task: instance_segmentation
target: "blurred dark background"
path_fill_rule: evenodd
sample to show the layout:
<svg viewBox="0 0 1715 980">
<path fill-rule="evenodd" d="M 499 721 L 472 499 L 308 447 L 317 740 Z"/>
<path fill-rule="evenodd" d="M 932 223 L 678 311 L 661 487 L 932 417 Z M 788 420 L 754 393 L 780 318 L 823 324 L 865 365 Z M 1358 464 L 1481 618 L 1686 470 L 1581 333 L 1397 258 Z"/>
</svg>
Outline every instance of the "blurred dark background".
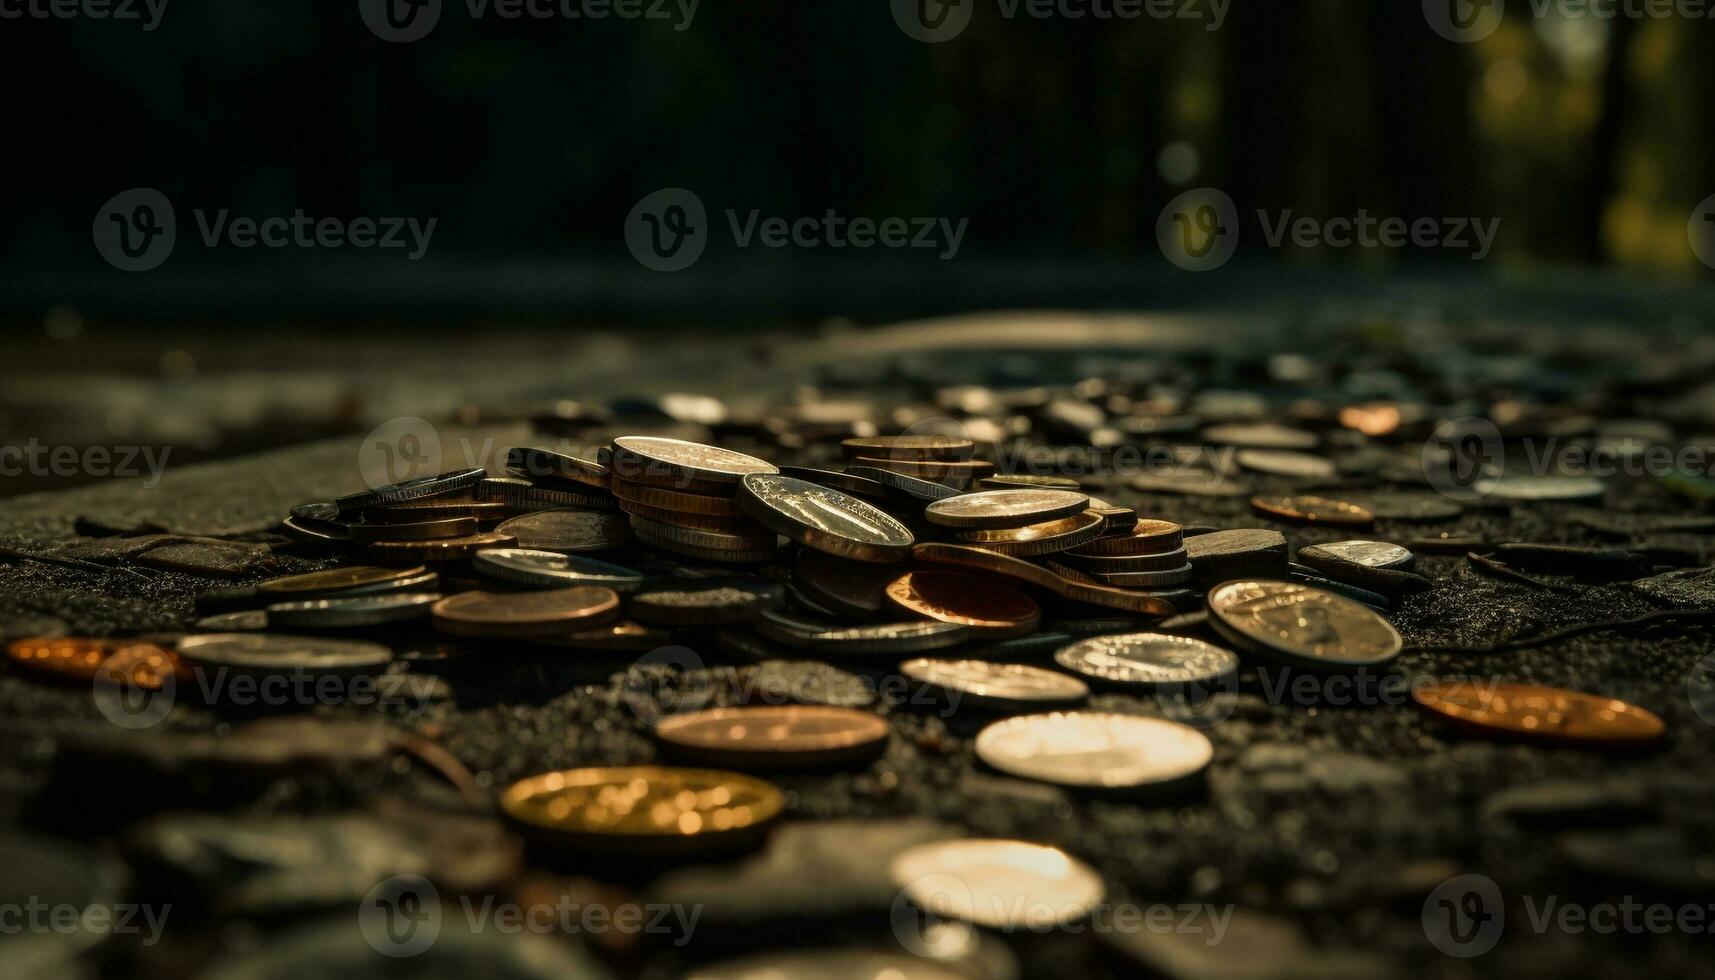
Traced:
<svg viewBox="0 0 1715 980">
<path fill-rule="evenodd" d="M 1689 245 L 1687 220 L 1715 188 L 1715 21 L 1568 16 L 1514 2 L 1493 34 L 1469 44 L 1438 36 L 1419 2 L 1235 2 L 1218 17 L 1206 0 L 1178 1 L 1192 17 L 1117 19 L 1004 16 L 1001 0 L 972 0 L 970 25 L 955 39 L 932 45 L 907 37 L 883 1 L 740 4 L 663 5 L 667 19 L 473 17 L 465 0 L 447 0 L 430 35 L 412 43 L 389 43 L 367 27 L 356 4 L 170 0 L 152 31 L 136 20 L 0 19 L 0 78 L 10 93 L 1 311 L 13 325 L 39 331 L 44 310 L 105 319 L 461 318 L 889 318 L 994 306 L 1190 307 L 1304 285 L 1370 283 L 1398 278 L 1509 283 L 1545 300 L 1599 289 L 1615 308 L 1713 275 Z M 718 233 L 703 260 L 681 273 L 649 272 L 628 253 L 622 227 L 641 197 L 668 186 L 694 190 L 719 226 L 728 208 L 770 216 L 939 217 L 970 220 L 960 252 L 949 262 L 926 250 L 736 249 Z M 1244 216 L 1262 209 L 1312 216 L 1476 217 L 1501 221 L 1493 254 L 1480 263 L 1448 250 L 1265 247 L 1251 217 L 1234 263 L 1206 276 L 1168 265 L 1156 244 L 1156 220 L 1175 195 L 1198 186 L 1223 189 Z M 245 216 L 412 217 L 437 220 L 429 251 L 415 262 L 398 250 L 203 247 L 193 210 Z M 105 201 L 134 186 L 161 190 L 177 211 L 178 248 L 155 271 L 119 273 L 92 246 L 92 222 Z"/>
</svg>

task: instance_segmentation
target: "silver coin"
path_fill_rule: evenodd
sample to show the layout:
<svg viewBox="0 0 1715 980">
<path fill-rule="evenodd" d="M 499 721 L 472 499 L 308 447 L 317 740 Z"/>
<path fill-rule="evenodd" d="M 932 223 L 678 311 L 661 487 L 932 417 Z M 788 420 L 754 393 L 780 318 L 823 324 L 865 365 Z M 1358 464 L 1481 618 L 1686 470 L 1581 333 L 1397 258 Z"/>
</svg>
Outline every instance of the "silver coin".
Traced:
<svg viewBox="0 0 1715 980">
<path fill-rule="evenodd" d="M 863 561 L 898 561 L 908 556 L 915 539 L 910 529 L 874 506 L 840 491 L 788 477 L 765 474 L 749 474 L 742 479 L 736 498 L 739 508 L 775 532 L 815 550 Z"/>
<path fill-rule="evenodd" d="M 202 632 L 218 633 L 231 632 L 254 632 L 266 630 L 268 626 L 268 617 L 265 609 L 250 609 L 204 617 L 194 624 L 195 629 Z"/>
<path fill-rule="evenodd" d="M 1414 554 L 1404 547 L 1386 542 L 1359 540 L 1350 540 L 1320 544 L 1303 548 L 1299 553 L 1300 559 L 1313 561 L 1326 560 L 1355 564 L 1373 568 L 1392 569 L 1410 569 L 1414 563 Z"/>
<path fill-rule="evenodd" d="M 1017 488 L 984 491 L 959 495 L 932 503 L 924 510 L 926 519 L 938 525 L 960 528 L 1013 528 L 1046 522 L 1082 513 L 1090 504 L 1087 494 L 1066 490 Z"/>
<path fill-rule="evenodd" d="M 919 501 L 932 502 L 959 495 L 962 491 L 948 486 L 870 466 L 850 466 L 845 472 L 881 483 Z"/>
<path fill-rule="evenodd" d="M 1107 585 L 1126 588 L 1159 589 L 1182 584 L 1191 580 L 1193 573 L 1193 566 L 1188 562 L 1178 568 L 1159 571 L 1100 573 L 1092 573 L 1096 579 Z"/>
<path fill-rule="evenodd" d="M 976 740 L 976 754 L 985 763 L 1007 774 L 1073 787 L 1169 791 L 1181 788 L 1201 775 L 1214 757 L 1210 740 L 1195 728 L 1159 718 L 1081 711 L 1021 716 L 993 723 L 982 730 Z"/>
<path fill-rule="evenodd" d="M 1257 472 L 1290 478 L 1310 480 L 1328 479 L 1336 476 L 1337 470 L 1332 462 L 1324 458 L 1300 452 L 1281 450 L 1246 449 L 1237 451 L 1234 458 L 1239 465 Z"/>
<path fill-rule="evenodd" d="M 640 436 L 625 436 L 614 440 L 611 468 L 619 478 L 633 479 L 639 476 L 673 477 L 689 482 L 732 484 L 748 473 L 778 473 L 774 465 L 758 458 L 724 448 L 676 439 Z"/>
<path fill-rule="evenodd" d="M 344 629 L 408 621 L 427 616 L 431 606 L 443 597 L 437 593 L 391 593 L 383 595 L 304 600 L 271 605 L 265 610 L 270 624 L 283 628 Z"/>
<path fill-rule="evenodd" d="M 955 839 L 918 844 L 899 853 L 888 863 L 888 876 L 913 904 L 935 915 L 997 929 L 1045 930 L 1083 920 L 1107 894 L 1100 875 L 1091 867 L 1058 848 L 1015 840 L 993 839 Z"/>
<path fill-rule="evenodd" d="M 845 627 L 821 632 L 810 639 L 809 649 L 831 655 L 869 655 L 914 653 L 953 646 L 970 638 L 970 629 L 962 625 L 933 621 L 914 621 L 910 622 Z"/>
<path fill-rule="evenodd" d="M 511 535 L 518 540 L 518 548 L 565 553 L 610 550 L 626 544 L 631 536 L 626 520 L 618 514 L 568 509 L 550 509 L 519 516 L 503 522 L 494 529 L 499 533 Z"/>
<path fill-rule="evenodd" d="M 195 664 L 211 667 L 226 667 L 241 673 L 271 673 L 300 670 L 319 673 L 359 673 L 374 672 L 385 666 L 394 657 L 390 649 L 377 643 L 353 640 L 264 633 L 256 634 L 227 633 L 186 636 L 178 642 L 177 651 Z"/>
<path fill-rule="evenodd" d="M 415 479 L 337 497 L 335 503 L 340 511 L 346 512 L 384 503 L 394 503 L 467 493 L 475 488 L 487 475 L 482 468 L 471 468 Z"/>
<path fill-rule="evenodd" d="M 1606 485 L 1596 477 L 1519 474 L 1504 475 L 1493 482 L 1489 489 L 1490 495 L 1501 499 L 1539 501 L 1567 501 L 1599 499 L 1605 495 Z"/>
<path fill-rule="evenodd" d="M 904 676 L 938 689 L 956 706 L 968 706 L 1004 710 L 1034 710 L 1075 706 L 1088 698 L 1090 688 L 1081 681 L 1058 672 L 1020 664 L 997 663 L 983 660 L 957 660 L 921 658 L 903 662 L 898 669 Z"/>
<path fill-rule="evenodd" d="M 1364 605 L 1327 591 L 1296 583 L 1270 580 L 1238 580 L 1219 585 L 1208 594 L 1211 622 L 1222 635 L 1246 648 L 1292 665 L 1315 669 L 1382 666 L 1399 656 L 1404 642 L 1392 625 Z"/>
<path fill-rule="evenodd" d="M 635 591 L 645 582 L 642 574 L 625 567 L 587 558 L 566 555 L 553 551 L 518 548 L 495 548 L 478 551 L 473 557 L 472 565 L 477 571 L 495 578 L 521 584 L 560 588 L 583 585 L 604 586 L 622 594 Z"/>
<path fill-rule="evenodd" d="M 1057 664 L 1081 675 L 1109 683 L 1137 685 L 1183 684 L 1213 681 L 1236 673 L 1240 665 L 1239 657 L 1230 651 L 1190 637 L 1145 632 L 1092 637 L 1062 648 L 1053 656 Z"/>
<path fill-rule="evenodd" d="M 1213 426 L 1203 431 L 1204 442 L 1258 450 L 1308 450 L 1317 447 L 1318 439 L 1315 433 L 1271 423 L 1234 423 Z"/>
</svg>

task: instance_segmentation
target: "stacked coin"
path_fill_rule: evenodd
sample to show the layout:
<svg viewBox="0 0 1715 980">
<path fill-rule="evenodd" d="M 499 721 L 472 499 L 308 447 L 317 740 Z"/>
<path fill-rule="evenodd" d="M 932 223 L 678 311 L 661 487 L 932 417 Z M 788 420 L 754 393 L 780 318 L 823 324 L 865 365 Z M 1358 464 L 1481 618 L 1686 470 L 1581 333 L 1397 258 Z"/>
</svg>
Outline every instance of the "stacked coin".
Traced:
<svg viewBox="0 0 1715 980">
<path fill-rule="evenodd" d="M 1107 585 L 1125 588 L 1162 589 L 1182 585 L 1192 578 L 1192 567 L 1182 541 L 1182 528 L 1172 522 L 1142 519 L 1137 521 L 1124 533 L 1105 536 L 1057 556 L 1056 560 Z"/>
<path fill-rule="evenodd" d="M 767 461 L 730 450 L 676 439 L 629 435 L 614 440 L 611 451 L 612 490 L 638 541 L 674 554 L 708 561 L 751 564 L 773 559 L 779 545 L 774 532 L 742 513 L 736 500 L 740 479 L 749 474 L 773 474 L 779 471 Z"/>
<path fill-rule="evenodd" d="M 964 490 L 996 470 L 992 463 L 974 459 L 975 443 L 970 439 L 952 436 L 926 436 L 898 435 L 848 438 L 842 442 L 841 448 L 849 467 L 874 469 L 936 484 L 955 490 Z"/>
</svg>

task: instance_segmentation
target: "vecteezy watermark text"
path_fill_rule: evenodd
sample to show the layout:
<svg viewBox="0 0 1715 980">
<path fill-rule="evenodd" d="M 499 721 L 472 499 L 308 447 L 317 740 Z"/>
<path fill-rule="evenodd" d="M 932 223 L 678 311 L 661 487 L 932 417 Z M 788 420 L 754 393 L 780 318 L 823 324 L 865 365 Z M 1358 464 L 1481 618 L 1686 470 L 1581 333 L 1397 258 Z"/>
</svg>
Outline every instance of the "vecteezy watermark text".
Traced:
<svg viewBox="0 0 1715 980">
<path fill-rule="evenodd" d="M 147 475 L 142 487 L 152 489 L 160 483 L 172 446 L 155 447 L 143 446 L 95 446 L 79 448 L 68 446 L 46 446 L 33 437 L 22 445 L 0 445 L 0 476 L 15 477 L 27 475 L 35 478 L 106 477 L 135 477 Z"/>
<path fill-rule="evenodd" d="M 476 21 L 491 17 L 510 21 L 525 20 L 602 21 L 611 19 L 634 21 L 669 21 L 677 33 L 689 29 L 701 0 L 463 0 L 470 19 Z M 359 0 L 359 15 L 373 33 L 386 42 L 408 43 L 420 40 L 433 31 L 441 16 L 444 0 Z"/>
<path fill-rule="evenodd" d="M 1003 19 L 1129 21 L 1145 19 L 1199 21 L 1206 22 L 1205 31 L 1217 31 L 1223 26 L 1232 0 L 994 0 L 998 12 Z M 911 38 L 927 43 L 940 43 L 958 37 L 968 26 L 979 0 L 892 0 L 891 7 L 896 24 Z"/>
<path fill-rule="evenodd" d="M 126 903 L 80 905 L 67 902 L 50 902 L 33 895 L 20 902 L 0 903 L 0 935 L 67 935 L 77 933 L 96 935 L 142 935 L 141 945 L 152 948 L 159 940 L 173 906 Z"/>
<path fill-rule="evenodd" d="M 0 0 L 0 20 L 67 20 L 78 19 L 141 22 L 143 32 L 152 32 L 158 27 L 170 0 Z"/>
<path fill-rule="evenodd" d="M 1588 903 L 1567 900 L 1557 895 L 1525 895 L 1521 898 L 1525 914 L 1522 925 L 1532 933 L 1659 935 L 1672 933 L 1703 934 L 1715 932 L 1715 903 L 1643 902 L 1628 894 L 1615 901 Z M 1447 880 L 1429 894 L 1422 908 L 1422 926 L 1431 944 L 1450 957 L 1471 958 L 1490 952 L 1500 941 L 1508 925 L 1507 903 L 1497 882 L 1481 874 L 1463 874 Z"/>
</svg>

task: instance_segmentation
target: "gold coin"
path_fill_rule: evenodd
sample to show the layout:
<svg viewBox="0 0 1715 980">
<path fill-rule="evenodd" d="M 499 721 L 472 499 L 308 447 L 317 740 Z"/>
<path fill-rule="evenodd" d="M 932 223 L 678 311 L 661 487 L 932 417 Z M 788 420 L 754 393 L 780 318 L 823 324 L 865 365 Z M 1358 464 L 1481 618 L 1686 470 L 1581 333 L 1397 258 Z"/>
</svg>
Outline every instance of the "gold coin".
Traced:
<svg viewBox="0 0 1715 980">
<path fill-rule="evenodd" d="M 969 627 L 974 631 L 991 638 L 1018 636 L 1032 632 L 1040 625 L 1041 611 L 1037 603 L 1027 595 L 1013 587 L 982 576 L 953 571 L 924 570 L 904 574 L 887 586 L 886 596 L 901 608 L 928 618 Z"/>
<path fill-rule="evenodd" d="M 852 709 L 819 705 L 788 705 L 721 708 L 671 716 L 659 722 L 655 735 L 679 754 L 698 762 L 741 769 L 785 770 L 828 767 L 866 762 L 880 756 L 886 749 L 889 728 L 878 715 Z"/>
<path fill-rule="evenodd" d="M 195 672 L 176 652 L 151 644 L 141 643 L 124 646 L 101 664 L 97 672 L 97 677 L 112 683 L 129 684 L 143 690 L 158 691 L 164 687 L 169 677 L 177 681 L 195 681 Z"/>
<path fill-rule="evenodd" d="M 1018 528 L 964 531 L 957 534 L 961 541 L 1012 556 L 1028 557 L 1057 552 L 1079 547 L 1095 540 L 1101 532 L 1104 521 L 1101 516 L 1087 510 L 1073 516 Z"/>
<path fill-rule="evenodd" d="M 371 590 L 384 587 L 390 583 L 427 574 L 428 568 L 420 565 L 412 568 L 385 568 L 369 566 L 355 566 L 287 576 L 260 583 L 256 588 L 264 593 L 303 595 Z"/>
<path fill-rule="evenodd" d="M 1162 520 L 1139 519 L 1135 522 L 1130 533 L 1123 536 L 1103 537 L 1073 550 L 1074 555 L 1100 557 L 1145 555 L 1172 552 L 1182 547 L 1182 526 L 1176 523 Z"/>
<path fill-rule="evenodd" d="M 1072 517 L 1085 511 L 1091 502 L 1085 494 L 1066 490 L 1014 488 L 962 494 L 929 504 L 924 513 L 928 521 L 943 526 L 968 529 L 1002 529 L 1015 528 Z"/>
<path fill-rule="evenodd" d="M 448 634 L 481 637 L 514 637 L 533 638 L 559 636 L 585 629 L 615 618 L 619 610 L 619 597 L 611 588 L 582 585 L 574 588 L 520 593 L 467 592 L 440 600 L 430 610 L 436 628 Z"/>
<path fill-rule="evenodd" d="M 666 487 L 689 488 L 695 485 L 713 486 L 720 493 L 723 486 L 728 494 L 742 476 L 752 473 L 778 473 L 777 467 L 767 461 L 728 449 L 676 439 L 642 436 L 625 436 L 613 440 L 610 468 L 615 479 Z"/>
<path fill-rule="evenodd" d="M 1299 523 L 1359 526 L 1374 523 L 1374 515 L 1364 508 L 1349 502 L 1316 496 L 1299 495 L 1282 497 L 1255 496 L 1251 500 L 1252 507 L 1260 513 L 1284 521 Z"/>
<path fill-rule="evenodd" d="M 728 486 L 722 495 L 694 493 L 651 486 L 616 478 L 612 484 L 612 492 L 621 502 L 621 509 L 625 509 L 625 502 L 634 503 L 654 510 L 727 517 L 737 517 L 741 514 L 733 498 L 734 486 Z"/>
<path fill-rule="evenodd" d="M 573 848 L 651 856 L 723 850 L 755 843 L 782 811 L 785 802 L 780 791 L 767 782 L 736 773 L 713 770 L 638 766 L 630 767 L 572 769 L 541 774 L 516 782 L 501 795 L 500 806 L 509 818 L 534 831 L 545 840 Z"/>
<path fill-rule="evenodd" d="M 1616 699 L 1569 690 L 1538 686 L 1463 680 L 1413 690 L 1413 697 L 1424 710 L 1478 733 L 1569 744 L 1631 746 L 1658 742 L 1666 732 L 1662 718 L 1644 709 Z"/>
<path fill-rule="evenodd" d="M 863 457 L 886 460 L 959 461 L 971 459 L 976 445 L 971 439 L 949 436 L 897 435 L 847 438 L 842 443 L 842 452 L 848 460 Z"/>
<path fill-rule="evenodd" d="M 1389 663 L 1400 654 L 1403 642 L 1395 628 L 1369 608 L 1337 594 L 1292 582 L 1264 580 L 1239 580 L 1224 583 L 1211 590 L 1208 596 L 1211 625 L 1226 638 L 1250 650 L 1296 666 L 1312 669 L 1374 667 Z"/>
<path fill-rule="evenodd" d="M 379 560 L 402 562 L 433 562 L 462 560 L 485 548 L 512 547 L 518 543 L 512 535 L 493 532 L 484 532 L 465 536 L 421 541 L 391 541 L 377 542 L 370 545 L 370 554 Z"/>
</svg>

